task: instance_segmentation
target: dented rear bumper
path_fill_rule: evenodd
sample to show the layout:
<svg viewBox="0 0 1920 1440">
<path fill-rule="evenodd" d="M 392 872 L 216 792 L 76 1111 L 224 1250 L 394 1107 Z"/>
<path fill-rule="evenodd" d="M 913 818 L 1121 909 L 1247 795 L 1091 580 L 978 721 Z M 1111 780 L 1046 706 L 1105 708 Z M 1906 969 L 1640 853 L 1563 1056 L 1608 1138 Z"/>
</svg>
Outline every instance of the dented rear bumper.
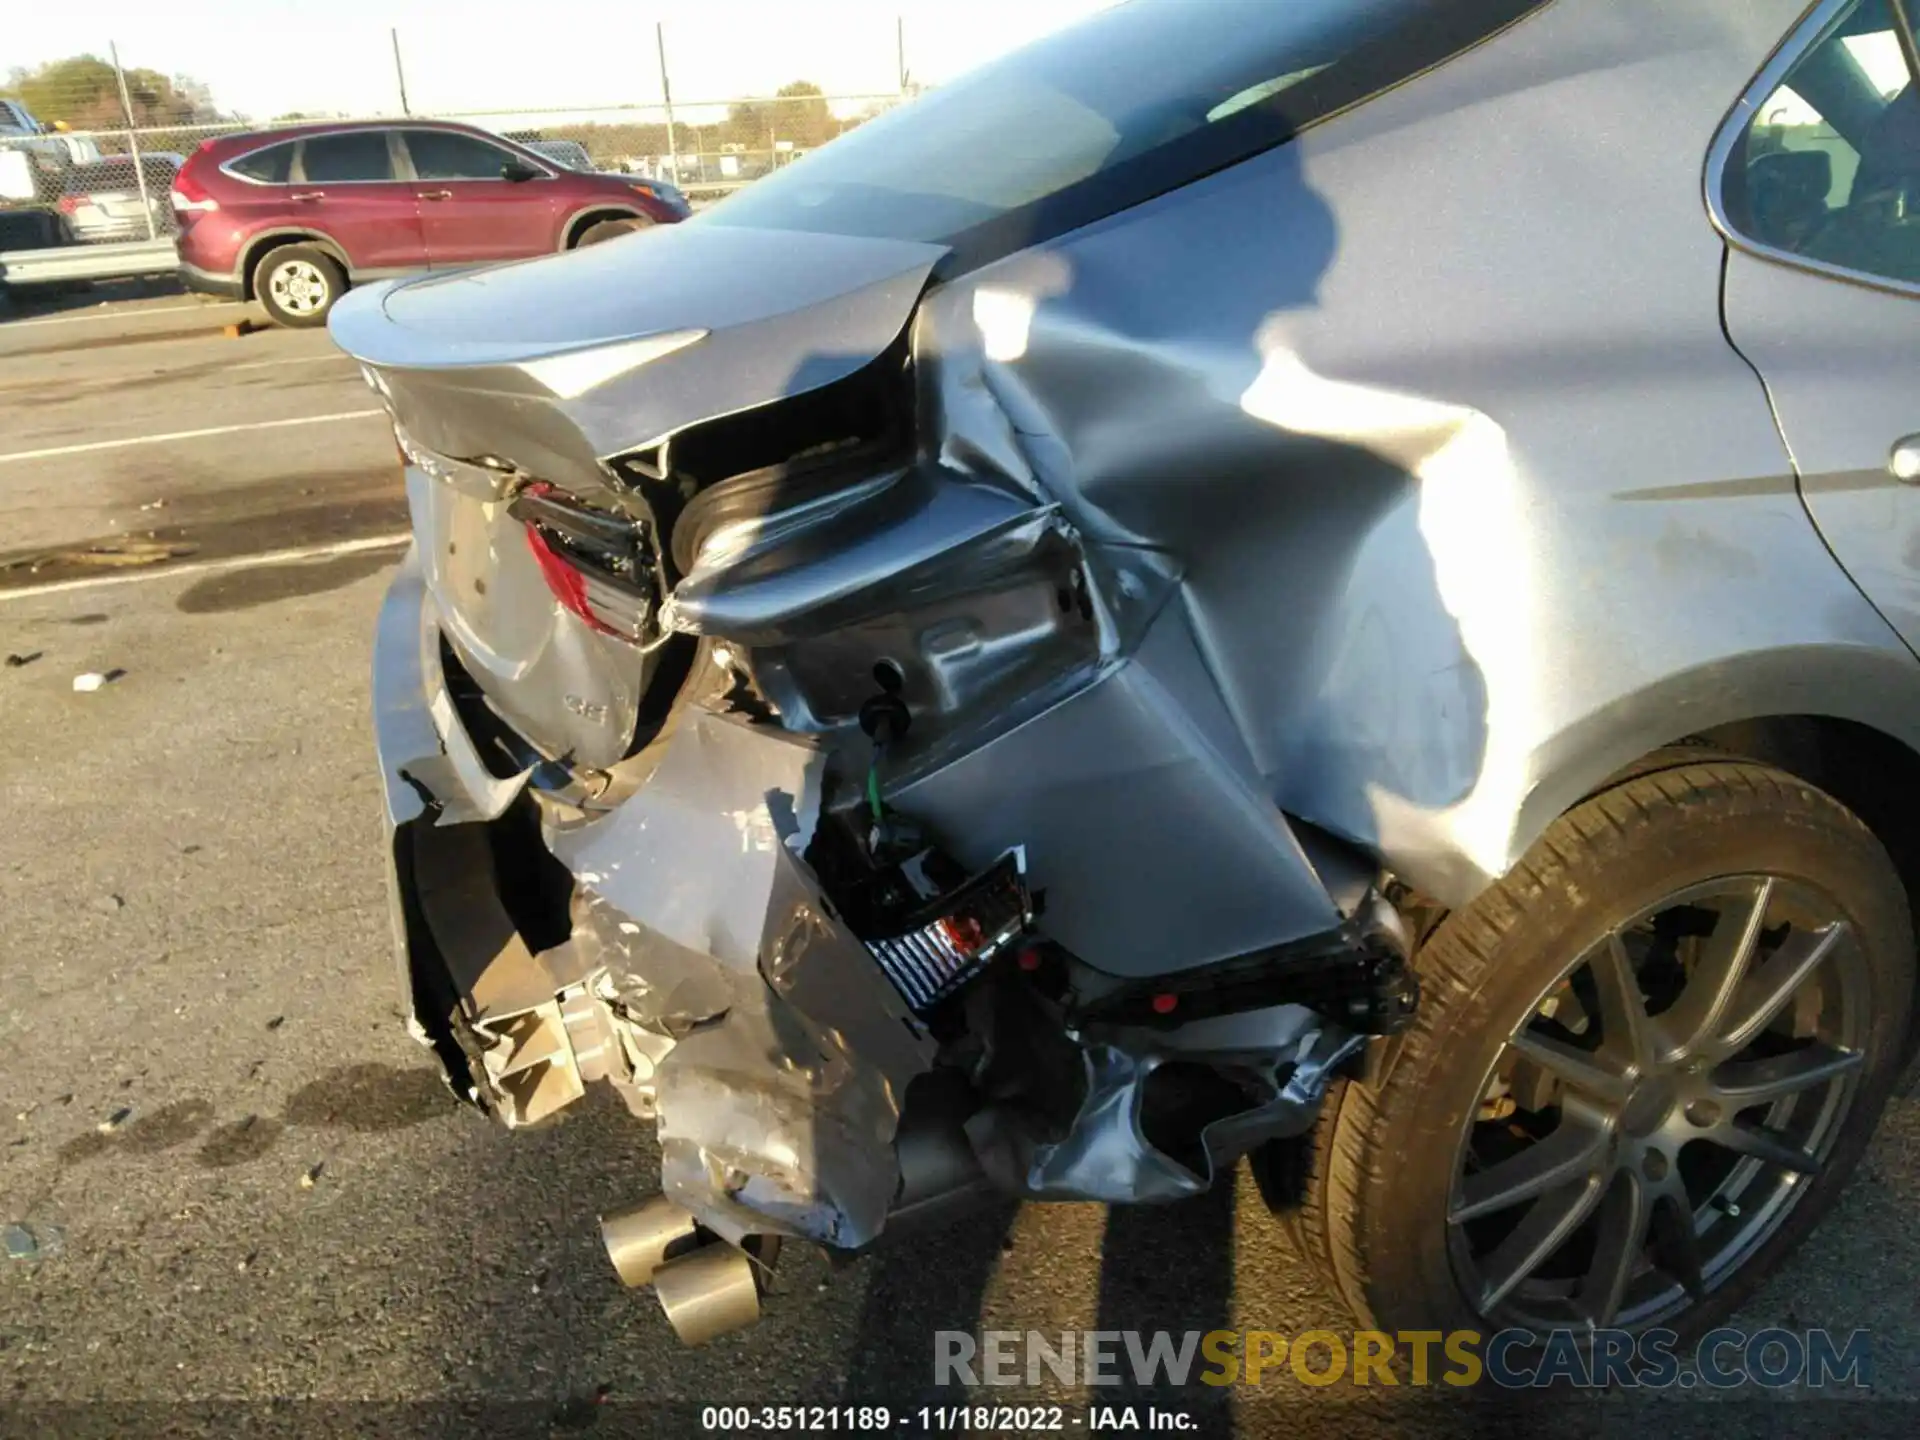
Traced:
<svg viewBox="0 0 1920 1440">
<path fill-rule="evenodd" d="M 722 1239 L 782 1234 L 852 1250 L 876 1239 L 893 1210 L 933 1198 L 900 1160 L 926 1148 L 901 1141 L 909 1089 L 934 1066 L 941 1041 L 924 1021 L 907 949 L 863 942 L 801 857 L 819 818 L 825 753 L 817 741 L 708 706 L 693 683 L 632 772 L 599 797 L 561 790 L 488 756 L 464 720 L 434 600 L 410 551 L 380 614 L 373 701 L 389 831 L 395 939 L 413 1034 L 436 1050 L 455 1089 L 512 1127 L 546 1120 L 603 1080 L 659 1132 L 664 1194 Z M 935 765 L 897 792 L 916 814 L 937 815 L 970 865 L 1020 837 L 1057 890 L 1046 931 L 1096 946 L 1163 912 L 1169 884 L 1219 913 L 1196 930 L 1273 932 L 1276 905 L 1331 902 L 1283 821 L 1238 797 L 1242 780 L 1193 719 L 1194 658 L 1177 608 L 1148 624 L 1136 651 L 1027 720 Z M 1004 1066 L 1031 1042 L 1065 1055 L 1070 1074 L 1057 1124 L 1034 1124 L 1023 1102 L 999 1111 L 983 1097 L 941 1121 L 949 1140 L 931 1169 L 1041 1198 L 1169 1199 L 1207 1187 L 1217 1166 L 1262 1140 L 1310 1127 L 1328 1076 L 1359 1047 L 1356 1029 L 1284 997 L 1231 1018 L 1158 1033 L 1127 1010 L 1147 970 L 1119 979 L 1073 1042 L 1036 1014 L 978 1021 Z M 1203 1134 L 1193 1157 L 1176 1162 L 1147 1140 L 1139 1117 L 1156 1069 L 1178 1060 L 1231 1064 L 1251 1077 L 1246 1111 Z M 542 867 L 555 874 L 546 922 L 527 922 L 527 874 Z M 1297 858 L 1294 899 L 1273 896 L 1274 866 Z M 1129 867 L 1118 886 L 1100 865 Z M 1158 840 L 1184 824 L 1186 844 Z"/>
<path fill-rule="evenodd" d="M 587 1083 L 609 1081 L 638 1115 L 659 1121 L 664 1192 L 726 1240 L 774 1232 L 853 1249 L 877 1236 L 899 1184 L 891 1152 L 905 1088 L 929 1066 L 934 1046 L 861 944 L 836 920 L 794 848 L 818 803 L 819 751 L 804 742 L 693 706 L 664 734 L 646 784 L 610 809 L 553 802 L 540 817 L 542 837 L 572 878 L 567 937 L 537 949 L 503 898 L 516 857 L 497 834 L 511 805 L 526 802 L 527 776 L 494 775 L 461 720 L 443 667 L 434 604 L 411 553 L 394 581 L 381 615 L 375 678 L 376 736 L 386 788 L 396 946 L 414 1034 L 437 1050 L 455 1086 L 511 1127 L 544 1120 L 580 1097 Z"/>
</svg>

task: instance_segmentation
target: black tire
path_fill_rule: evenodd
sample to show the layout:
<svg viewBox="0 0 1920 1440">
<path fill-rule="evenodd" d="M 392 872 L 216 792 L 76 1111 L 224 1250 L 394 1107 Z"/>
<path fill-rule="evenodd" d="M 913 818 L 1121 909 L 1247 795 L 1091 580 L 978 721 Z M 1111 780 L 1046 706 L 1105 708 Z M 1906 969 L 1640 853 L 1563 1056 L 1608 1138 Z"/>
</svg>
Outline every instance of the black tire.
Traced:
<svg viewBox="0 0 1920 1440">
<path fill-rule="evenodd" d="M 576 239 L 574 248 L 582 248 L 650 227 L 654 223 L 649 219 L 638 217 L 603 220 L 588 225 Z"/>
<path fill-rule="evenodd" d="M 1420 1010 L 1376 1088 L 1352 1080 L 1330 1096 L 1315 1142 L 1289 1178 L 1283 1158 L 1271 1179 L 1297 1179 L 1296 1239 L 1365 1326 L 1385 1331 L 1493 1329 L 1512 1321 L 1482 1315 L 1459 1275 L 1460 1237 L 1448 1221 L 1463 1138 L 1508 1036 L 1561 976 L 1615 927 L 1691 885 L 1737 875 L 1771 875 L 1818 892 L 1850 927 L 1862 961 L 1847 972 L 1866 984 L 1863 1059 L 1818 1171 L 1774 1221 L 1715 1281 L 1684 1300 L 1685 1310 L 1649 1321 L 1694 1336 L 1722 1321 L 1772 1273 L 1833 1203 L 1866 1146 L 1900 1070 L 1913 999 L 1914 936 L 1903 885 L 1880 842 L 1849 810 L 1803 781 L 1760 764 L 1727 760 L 1687 764 L 1626 780 L 1590 798 L 1557 821 L 1514 870 L 1468 908 L 1448 915 L 1415 957 L 1423 988 Z"/>
<path fill-rule="evenodd" d="M 349 287 L 343 268 L 321 248 L 306 244 L 293 244 L 273 249 L 259 262 L 254 274 L 254 294 L 273 323 L 288 328 L 313 328 L 325 325 L 333 306 Z"/>
</svg>

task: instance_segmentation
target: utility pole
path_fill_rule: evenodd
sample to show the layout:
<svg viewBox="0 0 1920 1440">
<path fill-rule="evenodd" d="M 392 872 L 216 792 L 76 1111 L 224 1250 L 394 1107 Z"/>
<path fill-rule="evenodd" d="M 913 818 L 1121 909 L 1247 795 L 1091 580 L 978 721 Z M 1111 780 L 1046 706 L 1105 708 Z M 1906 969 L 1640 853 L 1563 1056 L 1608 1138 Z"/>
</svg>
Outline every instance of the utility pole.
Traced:
<svg viewBox="0 0 1920 1440">
<path fill-rule="evenodd" d="M 391 27 L 390 32 L 394 62 L 398 84 L 400 104 L 403 115 L 410 116 L 411 112 L 407 92 L 400 43 L 398 39 L 397 27 Z"/>
<path fill-rule="evenodd" d="M 671 178 L 672 183 L 678 184 L 680 180 L 677 151 L 677 142 L 668 69 L 664 43 L 664 28 L 662 23 L 656 21 L 656 38 L 660 78 L 665 109 Z"/>
<path fill-rule="evenodd" d="M 897 13 L 896 18 L 897 81 L 899 93 L 903 96 L 907 93 L 909 81 L 904 40 L 904 16 Z"/>
<path fill-rule="evenodd" d="M 157 239 L 157 232 L 148 187 L 147 177 L 141 157 L 137 132 L 137 124 L 132 107 L 126 77 L 117 53 L 117 43 L 110 41 L 109 48 L 128 129 L 128 142 L 149 239 Z"/>
</svg>

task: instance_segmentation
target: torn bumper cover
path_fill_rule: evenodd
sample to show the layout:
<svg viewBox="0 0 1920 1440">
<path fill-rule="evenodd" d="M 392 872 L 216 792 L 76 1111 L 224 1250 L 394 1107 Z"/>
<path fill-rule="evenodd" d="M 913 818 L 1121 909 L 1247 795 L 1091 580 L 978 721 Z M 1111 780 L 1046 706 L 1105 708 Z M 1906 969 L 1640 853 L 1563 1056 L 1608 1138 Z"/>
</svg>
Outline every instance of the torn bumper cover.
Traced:
<svg viewBox="0 0 1920 1440">
<path fill-rule="evenodd" d="M 936 943 L 910 932 L 879 941 L 857 938 L 801 856 L 819 817 L 823 753 L 811 740 L 685 702 L 646 753 L 643 779 L 601 805 L 566 805 L 484 759 L 452 694 L 435 601 L 410 553 L 393 584 L 380 620 L 375 669 L 376 732 L 386 784 L 396 938 L 414 1034 L 437 1050 L 457 1090 L 511 1127 L 545 1121 L 604 1080 L 659 1131 L 663 1193 L 723 1240 L 778 1234 L 854 1250 L 877 1239 L 892 1209 L 924 1197 L 902 1171 L 896 1147 L 909 1086 L 934 1065 L 938 1044 L 917 1012 L 940 1002 Z M 1067 1125 L 1032 1124 L 1026 1105 L 976 1104 L 950 1131 L 974 1156 L 933 1162 L 1008 1192 L 1044 1198 L 1170 1199 L 1206 1188 L 1215 1169 L 1264 1139 L 1310 1128 L 1327 1078 L 1361 1043 L 1352 1031 L 1296 1004 L 1154 1034 L 1124 1028 L 1087 1035 Z M 1171 1159 L 1147 1136 L 1142 1119 L 1150 1077 L 1170 1060 L 1232 1061 L 1239 1054 L 1255 1081 L 1245 1113 L 1205 1129 L 1196 1158 Z M 955 892 L 979 899 L 971 944 L 990 957 L 1028 928 L 1031 902 L 1010 858 Z M 1127 666 L 1049 713 L 1053 725 L 1081 726 L 1113 707 L 1138 729 L 1140 707 L 1158 692 L 1149 644 L 1143 664 Z M 537 860 L 565 868 L 567 933 L 531 937 L 508 903 L 517 872 Z M 542 812 L 538 854 L 513 849 L 508 836 L 527 806 Z M 1165 777 L 1142 787 L 1144 803 L 1164 804 Z M 1110 743 L 1124 727 L 1099 741 L 1119 765 L 1138 758 Z"/>
<path fill-rule="evenodd" d="M 649 782 L 616 809 L 552 833 L 552 851 L 576 876 L 570 937 L 539 952 L 529 948 L 496 893 L 495 852 L 481 839 L 519 787 L 489 777 L 445 690 L 430 599 L 409 556 L 382 613 L 375 707 L 393 831 L 396 927 L 416 1034 L 436 1047 L 466 1092 L 512 1126 L 540 1121 L 580 1097 L 586 1082 L 609 1080 L 639 1114 L 658 1116 L 664 1192 L 725 1240 L 772 1232 L 854 1249 L 878 1235 L 900 1181 L 892 1147 L 906 1088 L 931 1062 L 934 1045 L 862 944 L 837 921 L 798 854 L 818 803 L 819 751 L 794 737 L 690 707 L 663 742 Z"/>
</svg>

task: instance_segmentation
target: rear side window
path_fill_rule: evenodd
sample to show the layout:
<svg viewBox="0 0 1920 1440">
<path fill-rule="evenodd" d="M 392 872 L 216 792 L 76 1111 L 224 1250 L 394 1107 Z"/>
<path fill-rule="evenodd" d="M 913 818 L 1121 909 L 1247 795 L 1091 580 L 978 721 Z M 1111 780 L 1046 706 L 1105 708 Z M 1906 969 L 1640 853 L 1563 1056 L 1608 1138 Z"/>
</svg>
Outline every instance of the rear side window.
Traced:
<svg viewBox="0 0 1920 1440">
<path fill-rule="evenodd" d="M 235 174 L 258 183 L 283 184 L 289 181 L 294 145 L 288 142 L 267 147 L 232 162 L 226 168 Z"/>
<path fill-rule="evenodd" d="M 1920 101 L 1899 20 L 1889 0 L 1859 0 L 1845 9 L 1756 104 L 1752 119 L 1732 149 L 1721 183 L 1726 223 L 1737 233 L 1773 250 L 1880 278 L 1920 283 Z"/>
<path fill-rule="evenodd" d="M 1541 6 L 1542 0 L 1129 0 L 931 92 L 738 192 L 700 222 L 878 236 L 950 244 L 958 253 L 949 270 L 990 259 L 1092 222 L 1283 143 L 1301 130 L 1449 58 Z"/>
<path fill-rule="evenodd" d="M 451 131 L 408 130 L 402 132 L 417 177 L 424 180 L 500 179 L 505 165 L 514 158 L 503 150 L 473 137 Z"/>
<path fill-rule="evenodd" d="M 310 138 L 302 142 L 302 162 L 304 178 L 309 183 L 392 180 L 393 173 L 386 131 L 351 132 Z"/>
</svg>

